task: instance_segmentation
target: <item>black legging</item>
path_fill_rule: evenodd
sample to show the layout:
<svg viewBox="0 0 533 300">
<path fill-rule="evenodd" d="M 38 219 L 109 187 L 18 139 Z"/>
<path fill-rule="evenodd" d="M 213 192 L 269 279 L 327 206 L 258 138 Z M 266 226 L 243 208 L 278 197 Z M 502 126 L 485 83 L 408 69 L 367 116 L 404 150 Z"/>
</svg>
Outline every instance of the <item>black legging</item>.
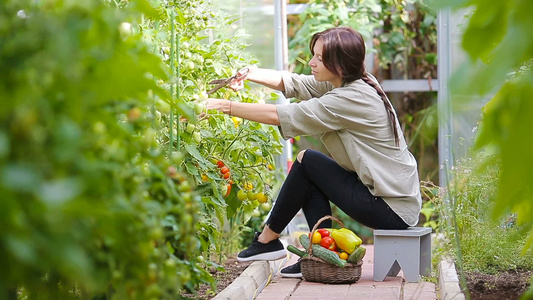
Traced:
<svg viewBox="0 0 533 300">
<path fill-rule="evenodd" d="M 365 226 L 376 229 L 404 229 L 409 226 L 379 197 L 374 197 L 360 180 L 355 172 L 347 171 L 332 159 L 318 151 L 306 150 L 301 162 L 295 161 L 281 189 L 270 216 L 266 223 L 270 229 L 280 234 L 301 208 L 304 212 L 309 228 L 312 229 L 318 220 L 327 215 L 331 215 L 330 201 L 352 218 Z M 332 220 L 326 220 L 320 224 L 319 228 L 332 228 Z"/>
</svg>

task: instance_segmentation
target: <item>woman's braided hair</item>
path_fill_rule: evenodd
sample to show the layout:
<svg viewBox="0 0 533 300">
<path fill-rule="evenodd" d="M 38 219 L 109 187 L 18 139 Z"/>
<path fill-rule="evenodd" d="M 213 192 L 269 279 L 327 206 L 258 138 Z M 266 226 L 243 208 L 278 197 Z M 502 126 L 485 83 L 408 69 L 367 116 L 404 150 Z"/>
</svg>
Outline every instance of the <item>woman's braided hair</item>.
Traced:
<svg viewBox="0 0 533 300">
<path fill-rule="evenodd" d="M 335 27 L 315 34 L 310 41 L 310 50 L 314 56 L 314 47 L 317 40 L 321 39 L 323 43 L 322 56 L 324 65 L 330 72 L 341 77 L 343 85 L 361 79 L 366 83 L 374 88 L 381 98 L 388 113 L 390 122 L 393 132 L 396 146 L 399 146 L 399 133 L 396 124 L 396 116 L 393 108 L 385 93 L 377 83 L 370 78 L 365 70 L 364 63 L 366 47 L 362 35 L 353 29 L 348 27 Z"/>
</svg>

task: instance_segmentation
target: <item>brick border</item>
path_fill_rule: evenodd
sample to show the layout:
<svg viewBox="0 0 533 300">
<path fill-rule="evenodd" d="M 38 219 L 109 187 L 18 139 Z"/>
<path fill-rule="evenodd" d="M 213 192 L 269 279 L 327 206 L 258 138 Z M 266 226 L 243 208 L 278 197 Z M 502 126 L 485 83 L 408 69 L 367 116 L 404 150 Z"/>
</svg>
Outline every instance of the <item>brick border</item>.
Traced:
<svg viewBox="0 0 533 300">
<path fill-rule="evenodd" d="M 439 263 L 438 267 L 439 275 L 440 300 L 466 300 L 465 296 L 461 290 L 459 283 L 459 281 L 454 262 L 450 260 L 443 260 Z"/>
<path fill-rule="evenodd" d="M 274 261 L 256 261 L 247 267 L 241 275 L 228 286 L 213 298 L 211 300 L 252 300 L 259 294 L 270 281 L 274 274 L 277 273 L 279 268 L 284 265 L 287 258 Z"/>
</svg>

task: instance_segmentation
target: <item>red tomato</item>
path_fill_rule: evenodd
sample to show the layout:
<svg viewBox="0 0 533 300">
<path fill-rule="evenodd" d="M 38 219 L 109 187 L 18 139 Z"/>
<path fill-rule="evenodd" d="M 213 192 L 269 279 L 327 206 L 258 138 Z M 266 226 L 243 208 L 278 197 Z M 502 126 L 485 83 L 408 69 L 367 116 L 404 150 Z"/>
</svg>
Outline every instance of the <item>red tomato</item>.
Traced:
<svg viewBox="0 0 533 300">
<path fill-rule="evenodd" d="M 330 235 L 330 232 L 326 229 L 318 229 L 318 231 L 321 235 L 322 238 L 327 237 L 331 236 Z"/>
<path fill-rule="evenodd" d="M 228 179 L 230 177 L 231 173 L 229 171 L 225 173 L 224 172 L 223 177 L 224 179 Z"/>
<path fill-rule="evenodd" d="M 230 195 L 231 191 L 231 186 L 232 188 L 231 184 L 227 184 L 226 186 L 227 188 L 226 195 L 225 193 L 224 197 L 228 197 Z"/>
<path fill-rule="evenodd" d="M 218 160 L 217 163 L 216 162 L 218 168 L 221 168 L 225 166 L 224 162 L 220 160 Z"/>
<path fill-rule="evenodd" d="M 336 252 L 337 250 L 337 246 L 335 241 L 333 239 L 333 243 L 329 246 L 331 247 L 328 247 L 329 250 L 334 251 Z"/>
<path fill-rule="evenodd" d="M 335 251 L 336 249 L 336 245 L 334 239 L 330 237 L 325 237 L 321 239 L 320 245 L 325 248 L 330 250 Z"/>
<path fill-rule="evenodd" d="M 229 168 L 227 166 L 223 166 L 220 170 L 221 173 L 224 174 L 228 172 L 229 172 Z"/>
</svg>

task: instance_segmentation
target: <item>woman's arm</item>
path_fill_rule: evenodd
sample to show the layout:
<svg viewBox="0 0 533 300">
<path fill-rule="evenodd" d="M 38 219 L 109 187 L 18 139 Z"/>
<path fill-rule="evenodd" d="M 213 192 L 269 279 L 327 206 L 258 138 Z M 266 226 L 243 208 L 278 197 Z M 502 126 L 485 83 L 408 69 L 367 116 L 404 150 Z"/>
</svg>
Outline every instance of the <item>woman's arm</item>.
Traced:
<svg viewBox="0 0 533 300">
<path fill-rule="evenodd" d="M 285 90 L 284 83 L 282 79 L 282 76 L 280 71 L 270 69 L 252 68 L 246 78 L 251 81 L 268 87 L 279 91 L 284 92 Z"/>
<path fill-rule="evenodd" d="M 280 124 L 276 105 L 272 104 L 252 103 L 245 103 L 220 99 L 208 98 L 205 103 L 207 110 L 214 109 L 222 112 L 226 114 L 261 123 L 266 124 L 279 126 Z"/>
<path fill-rule="evenodd" d="M 239 90 L 244 87 L 243 80 L 248 80 L 282 92 L 284 92 L 285 88 L 282 77 L 281 72 L 276 70 L 268 69 L 262 69 L 255 66 L 249 66 L 247 75 L 240 77 L 231 82 L 230 87 L 235 90 Z M 244 73 L 245 68 L 239 71 L 237 75 Z"/>
</svg>

